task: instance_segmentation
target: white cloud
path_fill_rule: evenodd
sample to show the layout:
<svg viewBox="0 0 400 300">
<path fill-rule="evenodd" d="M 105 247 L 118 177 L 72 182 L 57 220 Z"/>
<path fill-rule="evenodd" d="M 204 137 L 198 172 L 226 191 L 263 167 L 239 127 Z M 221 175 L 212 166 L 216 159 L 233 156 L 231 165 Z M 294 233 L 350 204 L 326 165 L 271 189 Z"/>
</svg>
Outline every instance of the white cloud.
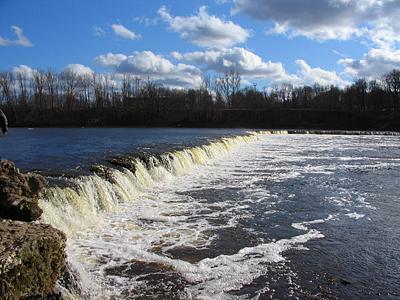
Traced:
<svg viewBox="0 0 400 300">
<path fill-rule="evenodd" d="M 219 49 L 191 52 L 183 54 L 176 52 L 170 53 L 175 59 L 195 63 L 204 67 L 208 70 L 212 70 L 221 73 L 231 70 L 234 70 L 238 72 L 243 76 L 253 78 L 263 79 L 277 83 L 282 82 L 297 82 L 298 80 L 297 76 L 288 74 L 280 62 L 263 61 L 261 57 L 250 51 L 239 47 L 235 47 L 231 48 Z"/>
<path fill-rule="evenodd" d="M 135 52 L 131 55 L 117 54 L 110 53 L 96 57 L 95 61 L 103 66 L 108 67 L 119 73 L 127 73 L 140 76 L 149 76 L 150 78 L 168 86 L 179 87 L 197 87 L 200 85 L 202 78 L 202 73 L 197 67 L 185 64 L 173 64 L 171 61 L 160 55 L 157 55 L 150 51 L 143 51 L 141 52 Z"/>
<path fill-rule="evenodd" d="M 148 27 L 157 25 L 160 19 L 159 17 L 149 18 L 151 17 L 142 16 L 140 17 L 133 17 L 133 21 L 140 24 L 145 26 Z"/>
<path fill-rule="evenodd" d="M 16 66 L 18 67 L 13 67 L 11 71 L 15 74 L 13 75 L 21 75 L 26 78 L 28 79 L 33 77 L 33 75 L 36 70 L 26 65 L 20 64 L 22 65 Z"/>
<path fill-rule="evenodd" d="M 316 1 L 304 0 L 271 0 L 267 1 L 261 0 L 235 0 L 235 6 L 231 13 L 244 13 L 256 19 L 263 20 L 270 22 L 274 25 L 267 33 L 284 34 L 291 36 L 304 36 L 311 39 L 324 40 L 336 39 L 339 40 L 347 40 L 355 36 L 366 36 L 376 44 L 392 44 L 400 41 L 400 24 L 397 19 L 400 14 L 400 5 L 399 0 L 320 0 Z"/>
<path fill-rule="evenodd" d="M 141 35 L 137 34 L 134 32 L 128 29 L 122 25 L 120 24 L 112 24 L 111 26 L 113 30 L 116 35 L 126 39 L 135 40 L 140 39 L 141 37 Z"/>
<path fill-rule="evenodd" d="M 95 72 L 90 68 L 81 64 L 69 64 L 63 69 L 66 71 L 70 71 L 80 76 L 92 75 Z"/>
<path fill-rule="evenodd" d="M 339 60 L 339 64 L 341 64 L 345 69 L 345 73 L 351 76 L 360 78 L 361 77 L 370 79 L 378 77 L 394 69 L 400 69 L 400 50 L 380 49 L 371 49 L 363 58 L 359 60 L 351 59 L 343 59 Z"/>
<path fill-rule="evenodd" d="M 81 76 L 86 75 L 91 75 L 95 72 L 90 68 L 81 64 L 69 64 L 62 70 L 65 71 L 70 71 L 75 73 L 76 74 Z M 16 75 L 19 74 L 23 75 L 26 79 L 32 78 L 34 73 L 38 71 L 39 70 L 34 69 L 29 66 L 20 64 L 22 65 L 16 66 L 18 67 L 13 67 L 11 71 Z"/>
<path fill-rule="evenodd" d="M 5 38 L 0 37 L 0 46 L 18 45 L 26 47 L 32 47 L 33 45 L 31 41 L 23 34 L 23 30 L 20 27 L 13 25 L 11 28 L 16 36 L 16 39 L 12 40 Z"/>
<path fill-rule="evenodd" d="M 332 50 L 332 54 L 333 53 L 342 58 L 345 58 L 349 56 L 341 52 L 336 50 Z"/>
<path fill-rule="evenodd" d="M 232 70 L 236 71 L 243 76 L 244 81 L 250 81 L 253 79 L 264 80 L 274 84 L 290 83 L 295 86 L 304 85 L 312 85 L 316 83 L 323 85 L 333 85 L 343 87 L 350 83 L 343 79 L 334 71 L 330 71 L 324 70 L 318 67 L 314 68 L 310 67 L 304 60 L 297 60 L 296 63 L 299 69 L 296 74 L 291 74 L 287 72 L 281 62 L 266 61 L 256 54 L 243 48 L 234 47 L 232 48 L 207 50 L 205 51 L 198 51 L 186 53 L 172 52 L 171 54 L 175 59 L 196 64 L 207 70 L 222 73 Z"/>
<path fill-rule="evenodd" d="M 240 43 L 244 43 L 250 35 L 249 31 L 230 21 L 226 21 L 222 20 L 216 16 L 209 15 L 205 6 L 200 8 L 197 15 L 185 17 L 171 15 L 165 6 L 164 6 L 159 9 L 158 13 L 163 20 L 168 23 L 171 30 L 180 34 L 180 37 L 193 43 L 199 46 L 208 47 L 229 47 Z"/>
<path fill-rule="evenodd" d="M 93 34 L 94 36 L 103 37 L 104 37 L 106 33 L 102 27 L 98 26 L 92 26 Z"/>
<path fill-rule="evenodd" d="M 115 68 L 119 66 L 121 63 L 123 61 L 127 59 L 127 56 L 123 54 L 118 54 L 108 53 L 96 57 L 95 60 L 95 62 L 103 66 L 107 67 L 111 67 Z"/>
<path fill-rule="evenodd" d="M 310 67 L 304 60 L 296 60 L 296 65 L 300 68 L 299 73 L 301 80 L 302 85 L 313 85 L 315 82 L 321 85 L 326 86 L 332 85 L 342 87 L 346 86 L 350 84 L 349 82 L 344 80 L 334 71 L 330 71 L 324 70 L 318 67 L 314 68 Z"/>
<path fill-rule="evenodd" d="M 388 15 L 389 16 L 382 17 L 378 20 L 374 22 L 374 24 L 371 29 L 367 31 L 369 37 L 379 48 L 392 49 L 397 45 L 395 44 L 400 42 L 400 23 L 398 20 L 398 15 L 394 16 Z M 397 11 L 400 16 L 400 10 L 398 9 Z M 400 2 L 399 5 L 400 8 Z"/>
<path fill-rule="evenodd" d="M 348 40 L 354 36 L 361 36 L 363 31 L 366 29 L 360 29 L 343 26 L 328 26 L 312 27 L 304 29 L 296 28 L 291 27 L 289 24 L 283 24 L 275 23 L 274 27 L 266 31 L 266 35 L 275 35 L 284 34 L 291 38 L 299 36 L 303 36 L 312 39 L 320 41 L 329 40 Z"/>
</svg>

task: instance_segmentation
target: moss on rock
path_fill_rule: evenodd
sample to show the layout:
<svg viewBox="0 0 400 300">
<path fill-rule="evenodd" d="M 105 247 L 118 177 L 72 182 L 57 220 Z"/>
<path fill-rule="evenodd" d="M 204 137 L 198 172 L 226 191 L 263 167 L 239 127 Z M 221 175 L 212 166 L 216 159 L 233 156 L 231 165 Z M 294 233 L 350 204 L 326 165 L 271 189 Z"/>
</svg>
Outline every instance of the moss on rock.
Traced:
<svg viewBox="0 0 400 300">
<path fill-rule="evenodd" d="M 42 211 L 38 204 L 38 202 L 45 184 L 45 179 L 40 175 L 32 173 L 23 174 L 15 167 L 14 163 L 6 160 L 0 160 L 0 218 L 24 221 L 32 221 L 37 219 L 41 216 Z"/>
<path fill-rule="evenodd" d="M 66 238 L 63 233 L 46 224 L 37 224 L 6 220 L 0 220 L 0 298 L 10 300 L 28 298 L 37 298 L 41 299 L 52 293 L 57 281 L 64 273 L 66 262 L 65 250 L 66 242 Z"/>
</svg>

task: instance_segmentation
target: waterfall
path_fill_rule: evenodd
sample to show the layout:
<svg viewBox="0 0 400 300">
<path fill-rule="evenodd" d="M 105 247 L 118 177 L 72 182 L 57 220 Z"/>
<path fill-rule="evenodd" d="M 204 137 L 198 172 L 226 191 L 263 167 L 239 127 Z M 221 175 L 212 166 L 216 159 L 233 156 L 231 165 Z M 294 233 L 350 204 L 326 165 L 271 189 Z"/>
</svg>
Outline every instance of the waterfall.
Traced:
<svg viewBox="0 0 400 300">
<path fill-rule="evenodd" d="M 186 174 L 197 165 L 203 165 L 215 159 L 222 159 L 235 147 L 257 141 L 260 135 L 271 134 L 286 134 L 286 131 L 259 131 L 240 136 L 222 138 L 204 145 L 167 152 L 160 155 L 123 157 L 123 161 L 111 160 L 111 166 L 96 166 L 92 175 L 84 175 L 74 178 L 61 177 L 47 179 L 57 182 L 46 189 L 44 196 L 39 203 L 43 210 L 42 221 L 62 230 L 68 237 L 67 247 L 69 283 L 60 282 L 59 289 L 71 298 L 91 298 L 91 290 L 101 290 L 101 287 L 94 287 L 87 273 L 79 262 L 79 258 L 75 257 L 74 242 L 91 229 L 95 232 L 98 227 L 108 221 L 104 214 L 108 212 L 119 212 L 118 207 L 129 202 L 134 202 L 142 197 L 150 197 L 149 189 L 177 176 L 181 176 Z"/>
<path fill-rule="evenodd" d="M 74 178 L 57 178 L 64 182 L 63 186 L 48 187 L 40 204 L 44 212 L 42 218 L 43 222 L 50 224 L 71 236 L 92 226 L 102 224 L 101 213 L 115 210 L 121 202 L 135 201 L 150 187 L 171 177 L 185 174 L 195 165 L 202 165 L 213 159 L 221 158 L 229 152 L 235 146 L 257 140 L 259 135 L 272 134 L 286 134 L 288 131 L 259 131 L 240 136 L 223 138 L 204 145 L 165 153 L 158 156 L 150 156 L 145 162 L 136 156 L 128 159 L 133 168 L 129 169 L 125 167 L 107 167 L 107 176 L 100 176 L 96 174 Z"/>
</svg>

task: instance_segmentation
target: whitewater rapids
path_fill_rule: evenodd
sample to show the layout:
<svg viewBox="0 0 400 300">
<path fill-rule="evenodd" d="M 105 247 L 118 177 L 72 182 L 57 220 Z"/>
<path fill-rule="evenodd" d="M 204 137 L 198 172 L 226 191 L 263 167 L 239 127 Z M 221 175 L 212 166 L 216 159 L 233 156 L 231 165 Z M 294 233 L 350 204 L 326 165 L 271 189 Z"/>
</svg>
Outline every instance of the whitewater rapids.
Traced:
<svg viewBox="0 0 400 300">
<path fill-rule="evenodd" d="M 400 161 L 393 154 L 398 144 L 397 137 L 353 136 L 320 136 L 305 134 L 288 136 L 289 131 L 265 131 L 214 140 L 205 145 L 144 157 L 129 157 L 122 166 L 107 166 L 104 173 L 70 178 L 48 178 L 57 183 L 50 186 L 40 204 L 44 211 L 42 220 L 65 232 L 68 237 L 67 251 L 71 278 L 60 282 L 60 289 L 72 298 L 103 299 L 133 299 L 138 298 L 167 299 L 262 299 L 266 297 L 289 298 L 307 294 L 315 288 L 308 285 L 321 277 L 311 277 L 311 281 L 303 279 L 309 268 L 299 269 L 292 265 L 304 262 L 313 265 L 313 256 L 306 256 L 310 244 L 326 248 L 317 255 L 351 247 L 331 246 L 332 240 L 341 241 L 344 234 L 367 228 L 373 214 L 380 212 L 382 190 L 376 184 L 390 184 L 390 176 L 381 181 L 378 175 L 397 171 Z M 319 259 L 318 266 L 330 263 L 330 258 Z M 365 235 L 360 234 L 358 244 L 363 245 Z M 336 258 L 353 261 L 352 255 Z M 335 226 L 344 226 L 351 229 L 343 231 Z M 331 265 L 330 272 L 341 274 Z M 373 169 L 375 177 L 368 177 Z M 366 185 L 362 182 L 374 178 Z M 392 199 L 390 193 L 384 198 Z M 359 238 L 352 234 L 351 239 Z"/>
<path fill-rule="evenodd" d="M 239 211 L 241 206 L 214 213 L 216 218 L 225 214 L 231 215 L 227 223 L 221 226 L 214 226 L 205 220 L 199 219 L 193 224 L 184 222 L 188 217 L 187 212 L 192 210 L 191 214 L 196 214 L 196 210 L 200 210 L 199 204 L 190 199 L 185 203 L 181 203 L 179 199 L 173 199 L 175 191 L 179 191 L 180 180 L 193 184 L 193 175 L 196 174 L 207 179 L 208 174 L 200 167 L 224 159 L 234 150 L 238 150 L 247 144 L 255 143 L 263 136 L 273 134 L 288 134 L 288 131 L 258 131 L 239 136 L 223 138 L 204 145 L 166 153 L 151 157 L 145 162 L 139 158 L 131 157 L 134 171 L 126 168 L 110 168 L 107 178 L 95 174 L 73 178 L 57 178 L 63 181 L 63 185 L 50 187 L 40 204 L 44 211 L 42 221 L 52 225 L 66 233 L 68 237 L 68 259 L 73 272 L 78 273 L 78 281 L 73 284 L 79 287 L 78 291 L 69 291 L 63 287 L 64 293 L 68 293 L 73 297 L 97 298 L 101 296 L 114 297 L 121 297 L 120 292 L 126 286 L 132 285 L 131 280 L 116 277 L 104 279 L 104 271 L 122 260 L 129 261 L 133 259 L 170 265 L 186 279 L 198 286 L 188 288 L 186 292 L 191 296 L 223 297 L 225 290 L 237 288 L 249 283 L 263 272 L 261 261 L 279 261 L 283 259 L 281 253 L 292 245 L 305 242 L 310 239 L 323 237 L 320 233 L 314 230 L 302 235 L 274 243 L 262 244 L 256 247 L 241 249 L 237 254 L 229 256 L 222 255 L 211 259 L 207 258 L 195 264 L 182 260 L 175 260 L 165 256 L 153 253 L 154 246 L 163 247 L 163 252 L 181 246 L 206 247 L 216 236 L 203 233 L 212 229 L 234 226 L 236 217 L 233 213 Z M 248 253 L 258 253 L 265 258 L 251 261 L 250 265 L 241 262 Z M 143 221 L 150 223 L 159 222 L 161 226 L 144 226 Z M 213 278 L 218 266 L 219 279 Z M 208 291 L 202 292 L 204 285 L 208 286 Z M 237 273 L 232 278 L 232 272 Z"/>
</svg>

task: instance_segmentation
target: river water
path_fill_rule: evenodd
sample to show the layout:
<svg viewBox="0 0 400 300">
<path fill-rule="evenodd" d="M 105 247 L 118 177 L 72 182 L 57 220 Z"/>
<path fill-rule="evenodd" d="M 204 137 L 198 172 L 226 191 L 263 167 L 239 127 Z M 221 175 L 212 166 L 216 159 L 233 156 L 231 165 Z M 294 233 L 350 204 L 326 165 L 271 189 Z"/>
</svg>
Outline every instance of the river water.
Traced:
<svg viewBox="0 0 400 300">
<path fill-rule="evenodd" d="M 26 154 L 4 150 L 9 145 L 4 138 L 0 143 L 1 156 L 16 160 L 27 169 L 45 169 L 49 174 L 53 163 L 56 170 L 88 165 L 95 161 L 104 165 L 107 172 L 97 175 L 79 169 L 83 174 L 71 176 L 47 175 L 50 185 L 41 204 L 44 211 L 42 220 L 66 232 L 68 236 L 67 250 L 71 276 L 60 283 L 60 288 L 69 293 L 92 299 L 398 299 L 400 295 L 400 136 L 373 136 L 290 134 L 283 132 L 248 133 L 244 131 L 212 130 L 110 129 L 111 136 L 100 129 L 92 129 L 80 139 L 76 129 L 59 129 L 68 134 L 75 130 L 73 146 L 78 154 L 75 162 L 70 156 L 59 164 L 52 162 L 40 163 Z M 134 165 L 131 169 L 109 164 L 107 157 L 123 152 Z M 87 136 L 94 136 L 100 141 L 105 136 L 116 143 L 93 143 L 91 155 Z M 53 155 L 59 157 L 71 150 L 67 138 L 62 141 L 65 147 Z M 136 150 L 158 154 L 139 159 L 133 154 Z M 36 143 L 47 144 L 37 134 Z M 144 142 L 131 136 L 147 137 Z M 153 138 L 145 133 L 152 130 Z"/>
</svg>

